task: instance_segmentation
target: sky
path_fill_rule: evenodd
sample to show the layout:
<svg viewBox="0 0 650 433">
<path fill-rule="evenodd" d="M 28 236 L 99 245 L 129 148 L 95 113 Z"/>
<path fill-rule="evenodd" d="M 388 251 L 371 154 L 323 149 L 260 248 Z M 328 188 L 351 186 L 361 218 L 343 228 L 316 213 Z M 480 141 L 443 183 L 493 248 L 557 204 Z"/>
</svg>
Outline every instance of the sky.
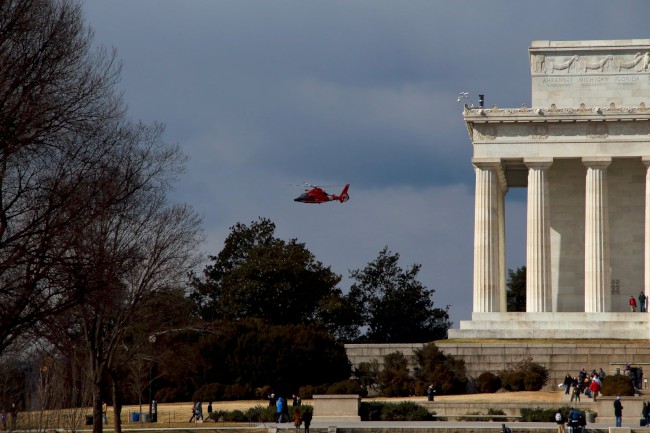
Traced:
<svg viewBox="0 0 650 433">
<path fill-rule="evenodd" d="M 179 144 L 187 156 L 186 173 L 179 178 L 169 200 L 191 204 L 203 218 L 206 240 L 203 253 L 217 255 L 232 225 L 268 218 L 276 224 L 277 237 L 302 241 L 317 259 L 343 277 L 340 288 L 346 293 L 351 283 L 348 271 L 364 268 L 385 247 L 399 255 L 403 270 L 420 263 L 419 281 L 432 291 L 435 308 L 448 308 L 454 329 L 464 320 L 471 320 L 473 257 L 474 173 L 471 163 L 472 147 L 462 116 L 462 103 L 457 101 L 459 92 L 468 92 L 470 104 L 484 93 L 486 106 L 515 107 L 532 103 L 528 49 L 534 40 L 650 39 L 650 1 L 641 0 L 519 1 L 301 0 L 85 0 L 86 24 L 93 28 L 95 44 L 115 48 L 123 65 L 120 86 L 132 120 L 166 124 L 165 141 Z M 506 196 L 507 268 L 525 266 L 525 190 L 511 189 Z M 303 204 L 292 201 L 303 191 L 303 182 L 327 186 L 328 193 L 338 193 L 348 182 L 350 199 L 347 203 Z"/>
</svg>

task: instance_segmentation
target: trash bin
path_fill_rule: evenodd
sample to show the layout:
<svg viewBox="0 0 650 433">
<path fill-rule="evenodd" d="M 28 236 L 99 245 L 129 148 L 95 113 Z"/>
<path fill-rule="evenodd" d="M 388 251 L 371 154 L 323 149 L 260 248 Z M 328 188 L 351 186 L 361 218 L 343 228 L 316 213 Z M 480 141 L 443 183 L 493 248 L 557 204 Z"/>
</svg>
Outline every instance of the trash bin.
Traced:
<svg viewBox="0 0 650 433">
<path fill-rule="evenodd" d="M 148 413 L 144 413 L 140 416 L 142 417 L 142 422 L 146 423 L 151 422 L 151 418 L 149 414 Z"/>
<path fill-rule="evenodd" d="M 93 425 L 94 421 L 93 423 L 94 419 L 93 416 L 85 416 L 85 425 Z"/>
<path fill-rule="evenodd" d="M 595 423 L 596 413 L 587 411 L 586 414 L 586 419 L 588 423 Z"/>
<path fill-rule="evenodd" d="M 139 413 L 134 412 L 133 414 L 132 412 L 132 422 L 139 422 L 140 418 Z"/>
</svg>

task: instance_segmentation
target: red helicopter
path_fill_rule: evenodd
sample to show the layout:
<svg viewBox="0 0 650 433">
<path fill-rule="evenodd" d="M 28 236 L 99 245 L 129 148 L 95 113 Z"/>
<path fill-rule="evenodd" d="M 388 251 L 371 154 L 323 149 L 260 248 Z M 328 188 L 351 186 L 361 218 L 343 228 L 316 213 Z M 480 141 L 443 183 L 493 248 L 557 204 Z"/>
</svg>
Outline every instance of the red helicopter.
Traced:
<svg viewBox="0 0 650 433">
<path fill-rule="evenodd" d="M 346 184 L 339 196 L 332 193 L 332 195 L 326 193 L 323 188 L 315 185 L 308 184 L 304 184 L 306 187 L 305 192 L 293 200 L 297 202 L 308 203 L 315 203 L 319 204 L 337 200 L 342 203 L 349 200 L 348 189 L 350 184 Z"/>
</svg>

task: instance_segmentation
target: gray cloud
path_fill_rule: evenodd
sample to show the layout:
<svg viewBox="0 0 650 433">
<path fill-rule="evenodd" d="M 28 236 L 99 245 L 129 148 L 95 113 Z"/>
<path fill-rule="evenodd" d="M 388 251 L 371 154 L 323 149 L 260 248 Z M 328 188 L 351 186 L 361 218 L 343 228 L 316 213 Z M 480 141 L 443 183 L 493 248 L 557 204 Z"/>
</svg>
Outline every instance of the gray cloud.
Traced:
<svg viewBox="0 0 650 433">
<path fill-rule="evenodd" d="M 85 5 L 88 22 L 95 29 L 97 43 L 116 47 L 124 63 L 122 87 L 133 118 L 167 123 L 167 140 L 180 143 L 190 158 L 187 173 L 180 180 L 173 198 L 193 204 L 205 217 L 209 254 L 218 252 L 231 225 L 265 216 L 276 222 L 281 238 L 298 238 L 324 263 L 343 275 L 370 262 L 385 245 L 402 256 L 402 266 L 422 263 L 421 281 L 435 291 L 436 306 L 450 305 L 453 322 L 471 318 L 474 173 L 470 164 L 471 147 L 455 95 L 460 91 L 486 94 L 486 105 L 513 106 L 530 103 L 528 48 L 532 40 L 626 39 L 646 37 L 650 3 L 643 1 L 470 1 L 263 1 L 89 0 Z M 525 196 L 519 191 L 510 191 L 507 206 L 509 268 L 525 264 Z M 306 181 L 323 184 L 351 183 L 351 199 L 347 204 L 305 205 L 291 201 L 301 190 L 287 185 Z"/>
</svg>

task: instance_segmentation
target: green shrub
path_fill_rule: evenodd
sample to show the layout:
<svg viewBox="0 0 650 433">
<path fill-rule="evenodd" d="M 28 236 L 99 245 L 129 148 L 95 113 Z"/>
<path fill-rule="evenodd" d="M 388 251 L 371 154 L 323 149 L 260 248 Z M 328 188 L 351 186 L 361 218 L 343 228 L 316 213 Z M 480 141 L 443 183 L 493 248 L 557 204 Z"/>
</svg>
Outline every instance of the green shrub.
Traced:
<svg viewBox="0 0 650 433">
<path fill-rule="evenodd" d="M 255 395 L 255 391 L 250 387 L 237 384 L 226 385 L 218 383 L 209 383 L 196 390 L 192 397 L 193 401 L 212 401 L 225 400 L 229 401 L 234 400 L 239 400 L 253 398 Z"/>
<path fill-rule="evenodd" d="M 607 396 L 631 396 L 635 393 L 633 384 L 631 380 L 625 375 L 607 375 L 602 381 L 601 394 Z"/>
<path fill-rule="evenodd" d="M 487 415 L 506 415 L 506 413 L 504 411 L 500 409 L 488 408 Z M 490 418 L 491 421 L 503 421 L 503 419 L 499 418 Z"/>
<path fill-rule="evenodd" d="M 559 410 L 565 419 L 567 419 L 571 408 L 567 406 L 562 406 L 564 407 L 553 409 L 545 409 L 538 407 L 533 409 L 531 408 L 521 408 L 520 411 L 521 418 L 518 420 L 521 422 L 555 422 L 555 415 Z"/>
<path fill-rule="evenodd" d="M 458 419 L 460 421 L 490 421 L 490 418 L 486 416 L 487 417 L 480 417 L 476 415 L 485 415 L 481 412 L 479 411 L 474 411 L 472 412 L 466 412 L 467 417 L 463 416 L 459 416 Z"/>
<path fill-rule="evenodd" d="M 263 387 L 255 389 L 255 398 L 260 399 L 267 399 L 267 398 L 273 391 L 271 386 L 269 385 L 264 385 Z"/>
<path fill-rule="evenodd" d="M 360 383 L 356 380 L 348 379 L 343 381 L 337 382 L 329 386 L 326 391 L 326 394 L 357 394 L 364 398 L 368 395 L 367 390 L 362 388 Z"/>
<path fill-rule="evenodd" d="M 234 411 L 229 411 L 225 412 L 224 421 L 233 422 L 245 422 L 249 421 L 246 415 L 243 411 L 239 410 L 232 410 Z"/>
<path fill-rule="evenodd" d="M 275 412 L 275 408 L 268 406 L 265 407 L 261 405 L 256 405 L 255 407 L 249 408 L 246 412 L 246 416 L 249 421 L 256 422 L 261 422 L 272 421 L 274 414 L 272 414 L 267 420 L 264 412 L 270 411 Z"/>
<path fill-rule="evenodd" d="M 524 389 L 527 391 L 537 391 L 541 389 L 546 381 L 544 377 L 539 373 L 534 371 L 525 375 L 524 380 Z"/>
<path fill-rule="evenodd" d="M 299 387 L 299 394 L 302 399 L 309 399 L 313 398 L 313 395 L 319 395 L 326 394 L 327 390 L 330 385 L 328 383 L 327 384 L 317 386 L 313 385 L 307 385 Z"/>
<path fill-rule="evenodd" d="M 202 386 L 193 393 L 192 400 L 195 401 L 210 401 L 223 400 L 224 389 L 226 388 L 226 385 L 219 383 L 209 383 Z"/>
<path fill-rule="evenodd" d="M 503 388 L 509 391 L 524 391 L 524 374 L 520 372 L 514 371 L 504 371 L 499 375 Z"/>
<path fill-rule="evenodd" d="M 273 422 L 275 417 L 276 408 L 271 406 L 266 406 L 258 405 L 245 411 L 238 410 L 228 411 L 213 411 L 207 419 L 215 421 L 240 422 Z M 309 405 L 302 405 L 301 410 L 303 414 L 307 412 L 313 412 L 313 408 Z M 293 412 L 293 407 L 289 407 L 290 416 Z"/>
<path fill-rule="evenodd" d="M 379 373 L 378 379 L 382 397 L 399 397 L 408 396 L 413 394 L 413 381 L 410 376 L 409 367 L 409 361 L 401 352 L 397 351 L 384 356 L 384 367 Z"/>
<path fill-rule="evenodd" d="M 362 402 L 359 410 L 362 421 L 375 421 L 379 420 L 384 421 L 427 421 L 434 420 L 435 412 L 429 411 L 424 407 L 412 402 L 389 403 L 383 402 Z"/>
<path fill-rule="evenodd" d="M 533 361 L 533 357 L 528 357 L 519 362 L 511 367 L 500 372 L 499 376 L 503 388 L 510 391 L 524 391 L 522 390 L 535 391 L 540 390 L 546 383 L 548 379 L 548 369 L 542 365 Z"/>
<path fill-rule="evenodd" d="M 476 386 L 480 394 L 481 393 L 492 393 L 498 391 L 501 387 L 501 380 L 498 376 L 491 372 L 484 372 L 479 375 L 476 381 Z"/>
<path fill-rule="evenodd" d="M 453 356 L 446 355 L 436 347 L 434 343 L 429 343 L 414 352 L 417 365 L 414 372 L 415 379 L 424 382 L 425 388 L 432 384 L 436 387 L 438 394 L 457 394 L 464 393 L 466 389 L 467 379 L 466 369 L 464 361 L 455 359 Z M 416 395 L 422 395 L 421 382 L 418 386 Z"/>
<path fill-rule="evenodd" d="M 388 403 L 376 402 L 365 402 L 361 401 L 359 409 L 359 415 L 362 421 L 377 421 L 381 420 L 381 413 L 383 406 Z"/>
<path fill-rule="evenodd" d="M 155 397 L 156 401 L 162 403 L 166 403 L 180 401 L 182 400 L 182 395 L 179 389 L 175 387 L 166 387 L 161 389 L 156 392 Z"/>
</svg>

